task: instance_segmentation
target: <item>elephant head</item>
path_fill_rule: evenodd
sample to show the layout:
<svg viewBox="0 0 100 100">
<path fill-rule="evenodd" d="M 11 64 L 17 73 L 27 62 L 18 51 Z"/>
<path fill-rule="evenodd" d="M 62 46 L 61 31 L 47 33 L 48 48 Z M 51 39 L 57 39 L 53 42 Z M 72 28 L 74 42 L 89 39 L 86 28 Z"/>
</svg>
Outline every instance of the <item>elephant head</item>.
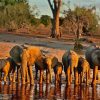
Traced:
<svg viewBox="0 0 100 100">
<path fill-rule="evenodd" d="M 20 46 L 17 45 L 13 47 L 10 51 L 10 55 L 16 64 L 21 65 L 21 55 L 23 51 L 23 48 Z"/>
</svg>

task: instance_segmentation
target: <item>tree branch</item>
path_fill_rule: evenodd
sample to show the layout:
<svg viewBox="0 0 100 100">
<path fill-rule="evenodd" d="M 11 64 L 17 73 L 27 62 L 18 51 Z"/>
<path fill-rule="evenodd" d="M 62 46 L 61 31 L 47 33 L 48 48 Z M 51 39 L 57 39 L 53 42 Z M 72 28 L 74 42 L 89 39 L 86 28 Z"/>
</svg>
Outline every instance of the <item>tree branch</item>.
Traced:
<svg viewBox="0 0 100 100">
<path fill-rule="evenodd" d="M 54 13 L 54 10 L 52 5 L 50 1 L 51 0 L 48 0 L 49 5 L 51 9 L 52 13 Z"/>
</svg>

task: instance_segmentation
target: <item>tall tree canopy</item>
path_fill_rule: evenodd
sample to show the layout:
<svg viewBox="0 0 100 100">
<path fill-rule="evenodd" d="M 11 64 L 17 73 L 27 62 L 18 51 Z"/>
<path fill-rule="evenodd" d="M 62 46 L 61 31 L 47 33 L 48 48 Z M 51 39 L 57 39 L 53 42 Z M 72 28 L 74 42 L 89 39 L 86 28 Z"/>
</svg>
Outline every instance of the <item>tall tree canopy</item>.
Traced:
<svg viewBox="0 0 100 100">
<path fill-rule="evenodd" d="M 60 36 L 59 23 L 59 15 L 62 2 L 62 0 L 53 0 L 53 3 L 52 0 L 48 0 L 49 5 L 51 9 L 53 17 L 52 22 L 52 28 L 51 37 L 53 38 L 57 37 L 55 38 L 59 38 Z"/>
</svg>

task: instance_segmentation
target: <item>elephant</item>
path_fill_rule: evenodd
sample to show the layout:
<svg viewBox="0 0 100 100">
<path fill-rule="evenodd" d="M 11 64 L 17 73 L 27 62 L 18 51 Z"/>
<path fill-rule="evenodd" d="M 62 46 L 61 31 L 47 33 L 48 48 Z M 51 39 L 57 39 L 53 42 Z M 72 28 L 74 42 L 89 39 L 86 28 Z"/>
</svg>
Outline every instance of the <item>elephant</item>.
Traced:
<svg viewBox="0 0 100 100">
<path fill-rule="evenodd" d="M 32 70 L 32 66 L 36 63 L 34 62 L 40 62 L 42 64 L 43 60 L 43 55 L 40 49 L 41 48 L 35 47 L 30 46 L 26 48 L 24 48 L 20 46 L 17 45 L 15 46 L 10 50 L 10 54 L 13 59 L 16 63 L 16 64 L 21 66 L 22 81 L 22 84 L 25 84 L 26 82 L 26 78 L 28 83 L 29 82 L 32 86 L 34 83 L 33 74 Z M 44 65 L 40 65 L 42 66 Z"/>
<path fill-rule="evenodd" d="M 2 75 L 2 72 L 4 72 L 3 82 L 4 81 L 5 83 L 8 75 L 9 77 L 10 82 L 13 81 L 15 79 L 15 75 L 14 74 L 16 73 L 14 73 L 16 69 L 16 65 L 12 58 L 10 57 L 6 58 L 8 59 L 0 59 L 0 70 Z M 12 71 L 13 76 L 13 80 L 11 80 L 10 74 Z M 0 77 L 1 78 L 3 76 L 0 76 Z"/>
<path fill-rule="evenodd" d="M 36 62 L 35 64 L 36 74 L 36 78 L 37 80 L 38 70 L 40 70 L 40 83 L 42 83 L 43 79 L 43 71 L 46 70 L 46 75 L 47 77 L 46 82 L 49 83 L 52 81 L 52 68 L 54 68 L 58 63 L 58 58 L 54 56 L 47 56 L 49 57 L 45 57 L 42 63 L 43 64 L 39 63 L 41 62 Z M 44 66 L 40 66 L 42 65 L 43 65 Z"/>
<path fill-rule="evenodd" d="M 98 72 L 98 68 L 100 71 L 100 48 L 95 46 L 96 45 L 92 45 L 88 47 L 87 48 L 87 49 L 85 53 L 85 56 L 90 65 L 90 68 L 93 69 L 93 76 L 92 85 L 96 85 L 96 77 Z"/>
<path fill-rule="evenodd" d="M 61 77 L 63 69 L 63 66 L 61 62 L 58 62 L 56 66 L 54 66 L 53 71 L 54 69 L 55 77 L 55 83 L 58 84 L 56 83 L 61 83 Z"/>
<path fill-rule="evenodd" d="M 82 83 L 84 78 L 84 73 L 86 73 L 86 85 L 88 85 L 88 81 L 90 77 L 90 66 L 88 62 L 85 58 L 81 57 L 79 57 L 77 69 L 78 71 L 78 73 L 79 77 L 78 75 L 79 79 L 79 83 Z"/>
<path fill-rule="evenodd" d="M 62 57 L 62 62 L 64 66 L 64 71 L 66 75 L 67 83 L 69 86 L 71 84 L 72 80 L 72 73 L 74 69 L 75 84 L 76 85 L 78 85 L 78 73 L 77 69 L 78 61 L 79 58 L 77 53 L 75 51 L 71 50 L 70 49 L 67 53 L 66 51 Z"/>
</svg>

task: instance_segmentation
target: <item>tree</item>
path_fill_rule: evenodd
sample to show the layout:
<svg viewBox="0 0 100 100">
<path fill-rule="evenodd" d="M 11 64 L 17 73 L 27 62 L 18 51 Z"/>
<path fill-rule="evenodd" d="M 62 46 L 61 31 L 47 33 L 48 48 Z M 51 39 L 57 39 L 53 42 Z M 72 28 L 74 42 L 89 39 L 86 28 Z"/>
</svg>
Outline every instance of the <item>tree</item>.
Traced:
<svg viewBox="0 0 100 100">
<path fill-rule="evenodd" d="M 76 29 L 79 30 L 80 35 L 82 33 L 87 34 L 87 32 L 93 33 L 95 31 L 97 24 L 98 26 L 98 21 L 97 16 L 94 12 L 93 14 L 93 10 L 95 9 L 91 8 L 79 7 L 77 7 L 73 10 L 69 9 L 68 11 L 64 11 L 65 18 L 63 22 L 64 22 L 63 25 L 64 28 L 68 26 L 68 27 L 73 30 L 70 31 L 75 31 Z M 77 32 L 72 32 L 75 33 L 76 33 L 77 36 Z M 69 25 L 70 22 L 71 25 Z"/>
<path fill-rule="evenodd" d="M 62 2 L 62 0 L 53 0 L 53 3 L 51 3 L 51 0 L 48 0 L 49 5 L 51 9 L 53 17 L 52 22 L 52 28 L 51 37 L 53 38 L 57 37 L 55 38 L 59 38 L 60 36 L 59 23 L 59 19 L 60 9 Z"/>
<path fill-rule="evenodd" d="M 83 34 L 87 35 L 91 33 L 94 33 L 94 30 L 95 32 L 98 24 L 98 22 L 97 15 L 92 11 L 94 10 L 92 6 L 92 8 L 78 7 L 77 7 L 73 10 L 69 9 L 68 11 L 64 11 L 65 18 L 63 22 L 64 22 L 63 25 L 65 27 L 69 28 L 70 29 L 69 33 L 73 31 L 73 34 L 74 32 L 76 36 L 75 47 L 77 48 L 82 47 L 79 40 L 81 39 L 79 39 L 81 34 Z"/>
<path fill-rule="evenodd" d="M 44 24 L 46 26 L 50 25 L 51 21 L 51 20 L 50 16 L 46 15 L 42 15 L 40 19 L 42 24 Z"/>
</svg>

